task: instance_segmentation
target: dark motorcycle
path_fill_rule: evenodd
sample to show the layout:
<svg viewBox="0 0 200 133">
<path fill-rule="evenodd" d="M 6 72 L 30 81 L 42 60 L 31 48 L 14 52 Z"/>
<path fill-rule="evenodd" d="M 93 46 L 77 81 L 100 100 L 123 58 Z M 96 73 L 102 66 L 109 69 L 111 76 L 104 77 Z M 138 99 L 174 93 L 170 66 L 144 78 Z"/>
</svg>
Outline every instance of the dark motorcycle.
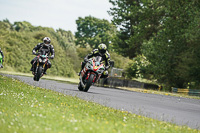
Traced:
<svg viewBox="0 0 200 133">
<path fill-rule="evenodd" d="M 34 63 L 33 71 L 34 79 L 33 77 L 34 81 L 39 81 L 40 78 L 44 75 L 44 71 L 45 67 L 46 66 L 48 62 L 48 58 L 47 54 L 43 55 L 44 54 L 37 53 L 36 56 L 37 54 L 37 58 L 35 62 Z"/>
<path fill-rule="evenodd" d="M 88 60 L 88 61 L 81 72 L 80 77 L 80 81 L 78 87 L 79 90 L 82 91 L 87 92 L 89 90 L 90 86 L 97 82 L 99 80 L 105 69 L 105 67 L 103 63 L 101 61 L 102 57 L 98 56 L 93 58 L 92 58 Z"/>
</svg>

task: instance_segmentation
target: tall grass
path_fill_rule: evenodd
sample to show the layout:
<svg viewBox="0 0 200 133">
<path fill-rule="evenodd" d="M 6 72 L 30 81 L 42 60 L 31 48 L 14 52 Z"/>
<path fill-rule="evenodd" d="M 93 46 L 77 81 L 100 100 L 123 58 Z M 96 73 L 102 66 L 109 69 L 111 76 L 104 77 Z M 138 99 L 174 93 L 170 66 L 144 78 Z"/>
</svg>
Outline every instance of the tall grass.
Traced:
<svg viewBox="0 0 200 133">
<path fill-rule="evenodd" d="M 55 133 L 68 132 L 82 133 L 80 132 L 88 133 L 92 132 L 99 133 L 123 133 L 134 132 L 139 133 L 143 132 L 152 133 L 158 133 L 179 132 L 177 133 L 199 132 L 199 130 L 194 130 L 185 126 L 179 126 L 165 122 L 158 121 L 153 119 L 129 113 L 126 111 L 121 111 L 106 107 L 100 105 L 92 102 L 85 101 L 75 97 L 69 96 L 49 90 L 41 88 L 30 86 L 21 82 L 17 80 L 8 78 L 0 75 L 0 133 L 25 133 L 29 132 L 38 133 L 42 133 L 46 132 L 50 133 L 57 132 Z"/>
</svg>

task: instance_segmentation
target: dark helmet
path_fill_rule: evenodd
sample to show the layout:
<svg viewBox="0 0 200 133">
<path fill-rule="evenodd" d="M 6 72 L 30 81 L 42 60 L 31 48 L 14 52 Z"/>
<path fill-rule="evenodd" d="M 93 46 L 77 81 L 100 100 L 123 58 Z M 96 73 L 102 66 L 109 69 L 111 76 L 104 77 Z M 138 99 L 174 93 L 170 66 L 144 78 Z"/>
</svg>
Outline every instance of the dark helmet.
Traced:
<svg viewBox="0 0 200 133">
<path fill-rule="evenodd" d="M 100 54 L 103 55 L 106 53 L 107 47 L 106 45 L 102 43 L 103 44 L 99 44 L 98 49 Z"/>
<path fill-rule="evenodd" d="M 46 44 L 50 44 L 51 42 L 50 38 L 48 37 L 44 37 L 43 42 Z"/>
</svg>

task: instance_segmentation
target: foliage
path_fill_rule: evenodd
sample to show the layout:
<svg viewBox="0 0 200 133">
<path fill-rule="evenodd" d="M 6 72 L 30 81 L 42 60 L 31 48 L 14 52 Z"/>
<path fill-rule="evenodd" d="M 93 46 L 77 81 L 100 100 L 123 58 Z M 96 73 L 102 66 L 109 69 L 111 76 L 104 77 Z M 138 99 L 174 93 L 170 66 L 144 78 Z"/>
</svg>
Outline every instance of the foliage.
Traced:
<svg viewBox="0 0 200 133">
<path fill-rule="evenodd" d="M 112 46 L 113 44 L 113 39 L 115 35 L 116 31 L 116 27 L 108 21 L 104 19 L 102 20 L 91 16 L 87 16 L 84 18 L 79 17 L 77 21 L 76 19 L 77 28 L 77 32 L 75 34 L 76 40 L 77 38 L 76 45 L 80 45 L 81 47 L 85 47 L 88 45 L 92 48 L 97 48 L 97 46 L 101 43 L 102 43 L 106 44 L 108 48 Z"/>
<path fill-rule="evenodd" d="M 116 50 L 123 55 L 132 58 L 143 54 L 150 63 L 148 70 L 148 74 L 152 74 L 153 78 L 157 79 L 160 83 L 164 83 L 168 87 L 174 86 L 175 87 L 183 88 L 187 87 L 188 83 L 195 83 L 198 87 L 199 79 L 199 72 L 200 68 L 198 50 L 199 52 L 199 28 L 200 4 L 198 0 L 190 1 L 181 1 L 177 0 L 173 1 L 163 0 L 159 1 L 155 0 L 150 1 L 150 0 L 133 1 L 131 0 L 108 0 L 113 4 L 113 8 L 108 13 L 113 16 L 113 23 L 119 27 L 119 31 L 114 41 Z M 137 64 L 133 63 L 127 70 L 134 76 L 138 70 Z"/>
<path fill-rule="evenodd" d="M 197 53 L 200 47 L 196 44 L 199 44 L 199 15 L 200 3 L 196 1 L 191 2 L 189 1 L 180 2 L 178 1 L 169 2 L 165 1 L 164 5 L 165 9 L 165 16 L 163 16 L 162 29 L 149 41 L 143 44 L 143 53 L 151 63 L 151 70 L 153 71 L 155 78 L 159 80 L 160 82 L 164 82 L 168 87 L 173 86 L 181 88 L 187 87 L 188 82 L 193 82 L 191 81 L 199 82 L 199 75 L 196 73 L 200 70 L 199 63 L 199 57 Z M 190 67 L 193 66 L 195 67 Z"/>
<path fill-rule="evenodd" d="M 113 4 L 113 8 L 110 9 L 109 14 L 114 17 L 113 18 L 112 22 L 120 28 L 119 32 L 117 32 L 117 36 L 114 41 L 116 50 L 117 51 L 123 55 L 131 58 L 135 57 L 140 54 L 141 54 L 141 46 L 143 42 L 143 41 L 148 40 L 153 36 L 153 34 L 158 32 L 160 24 L 159 21 L 162 17 L 163 13 L 163 8 L 160 8 L 159 4 L 163 2 L 158 0 L 156 4 L 156 2 L 145 0 L 147 1 L 119 0 L 108 0 Z"/>
<path fill-rule="evenodd" d="M 149 69 L 150 64 L 149 62 L 144 55 L 140 55 L 136 57 L 129 63 L 129 64 L 126 68 L 125 70 L 126 74 L 127 77 L 130 78 L 134 77 L 135 78 L 149 78 L 150 74 Z"/>
<path fill-rule="evenodd" d="M 78 49 L 77 47 L 77 52 L 79 57 L 82 59 L 84 59 L 87 54 L 91 53 L 92 49 L 90 48 L 85 48 L 79 47 Z"/>
<path fill-rule="evenodd" d="M 125 69 L 130 61 L 132 60 L 128 59 L 130 58 L 124 57 L 120 55 L 115 52 L 111 52 L 113 51 L 109 52 L 111 57 L 111 61 L 114 61 L 114 67 L 117 68 Z"/>
<path fill-rule="evenodd" d="M 1 102 L 0 111 L 0 132 L 28 132 L 32 133 L 39 132 L 71 132 L 75 133 L 86 132 L 101 132 L 105 133 L 134 132 L 155 132 L 161 132 L 188 133 L 199 132 L 186 126 L 179 126 L 166 122 L 160 121 L 123 111 L 117 110 L 94 103 L 82 100 L 76 97 L 68 96 L 60 93 L 45 89 L 31 86 L 10 78 L 0 76 L 0 98 Z"/>
<path fill-rule="evenodd" d="M 34 25 L 33 27 L 29 22 L 25 21 L 23 22 L 14 22 L 14 25 L 13 26 L 16 31 L 32 31 L 34 29 Z"/>
</svg>

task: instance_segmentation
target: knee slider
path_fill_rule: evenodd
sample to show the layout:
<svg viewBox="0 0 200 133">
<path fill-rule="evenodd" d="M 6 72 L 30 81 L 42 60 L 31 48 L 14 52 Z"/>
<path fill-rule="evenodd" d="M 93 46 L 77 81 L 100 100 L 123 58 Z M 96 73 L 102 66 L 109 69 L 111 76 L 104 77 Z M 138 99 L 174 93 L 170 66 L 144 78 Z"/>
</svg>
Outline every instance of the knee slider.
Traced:
<svg viewBox="0 0 200 133">
<path fill-rule="evenodd" d="M 108 75 L 108 71 L 107 70 L 103 72 L 103 75 Z"/>
</svg>

